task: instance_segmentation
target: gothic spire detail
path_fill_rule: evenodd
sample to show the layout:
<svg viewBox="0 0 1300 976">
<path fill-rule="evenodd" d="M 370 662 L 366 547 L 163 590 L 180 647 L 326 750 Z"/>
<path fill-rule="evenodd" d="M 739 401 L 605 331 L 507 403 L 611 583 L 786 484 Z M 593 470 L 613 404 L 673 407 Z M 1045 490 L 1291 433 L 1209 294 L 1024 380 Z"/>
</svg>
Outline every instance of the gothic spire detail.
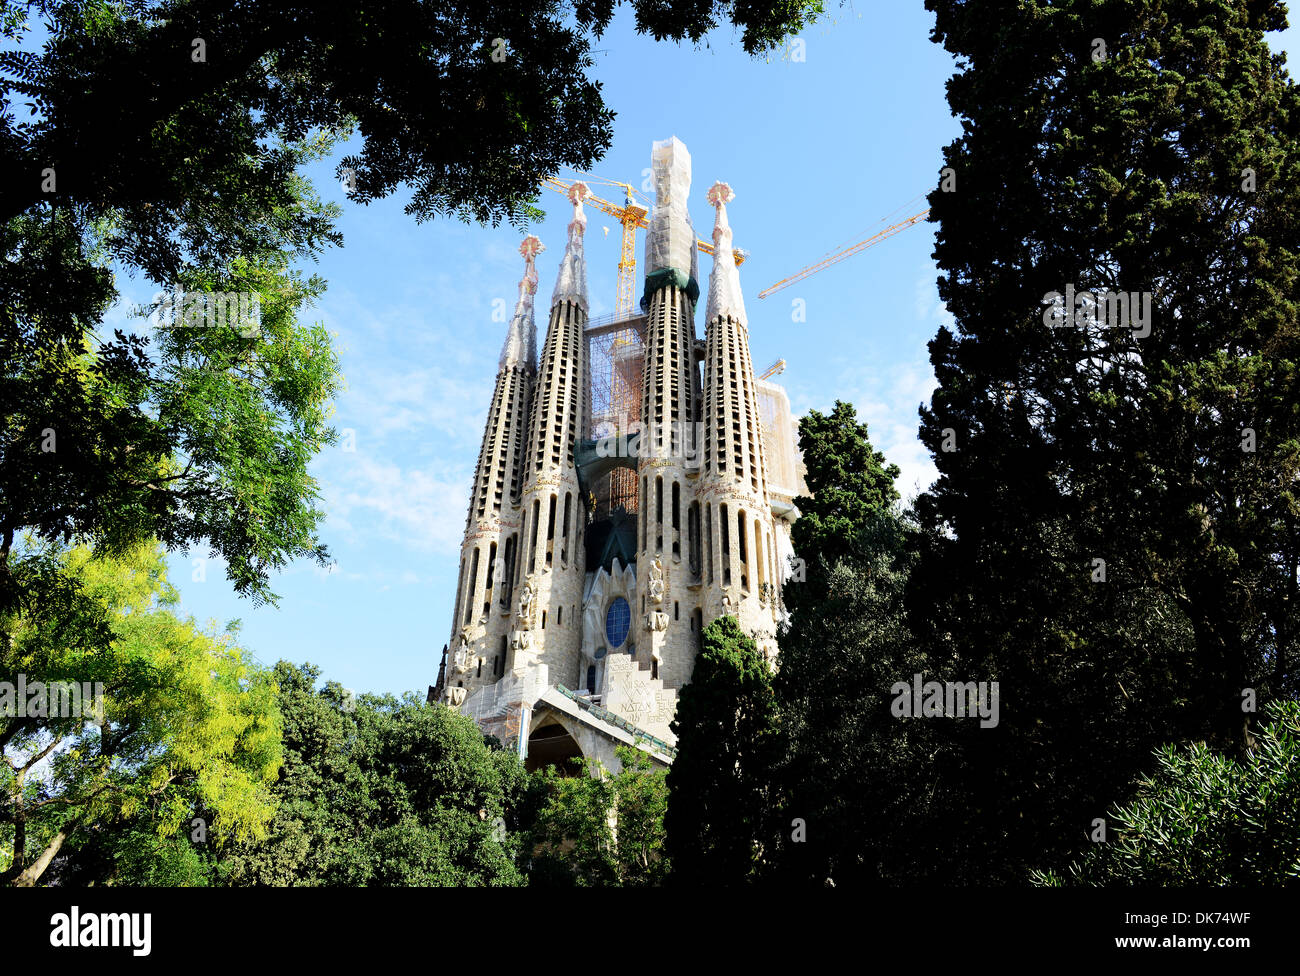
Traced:
<svg viewBox="0 0 1300 976">
<path fill-rule="evenodd" d="M 580 181 L 572 184 L 567 194 L 574 207 L 573 219 L 568 226 L 568 239 L 564 256 L 562 260 L 552 299 L 552 307 L 564 300 L 571 301 L 587 313 L 588 307 L 587 278 L 584 250 L 584 237 L 587 223 L 582 204 L 590 194 L 588 186 Z"/>
<path fill-rule="evenodd" d="M 707 199 L 716 209 L 715 225 L 712 236 L 714 244 L 714 265 L 710 275 L 709 288 L 706 309 L 706 321 L 713 321 L 720 316 L 728 316 L 744 325 L 747 320 L 732 243 L 732 232 L 727 221 L 726 204 L 734 199 L 734 193 L 727 183 L 718 180 L 708 191 Z"/>
<path fill-rule="evenodd" d="M 537 351 L 534 312 L 534 296 L 537 289 L 538 277 L 535 266 L 536 255 L 545 249 L 538 237 L 529 234 L 520 245 L 519 252 L 525 259 L 525 273 L 519 284 L 519 293 L 515 310 L 500 357 L 499 368 L 517 365 L 536 366 Z"/>
</svg>

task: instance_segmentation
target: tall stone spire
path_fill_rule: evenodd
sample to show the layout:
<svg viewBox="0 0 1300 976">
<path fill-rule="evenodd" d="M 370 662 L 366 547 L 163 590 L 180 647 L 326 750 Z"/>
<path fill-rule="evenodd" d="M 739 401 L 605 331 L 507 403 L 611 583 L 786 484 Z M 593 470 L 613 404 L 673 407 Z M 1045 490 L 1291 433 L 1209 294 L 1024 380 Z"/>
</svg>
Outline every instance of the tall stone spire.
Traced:
<svg viewBox="0 0 1300 976">
<path fill-rule="evenodd" d="M 512 672 L 518 675 L 544 667 L 561 682 L 574 681 L 578 666 L 583 569 L 582 535 L 585 519 L 575 460 L 576 441 L 585 435 L 587 286 L 583 242 L 586 225 L 581 203 L 591 194 L 586 185 L 576 181 L 568 191 L 575 212 L 568 226 L 568 240 L 554 289 L 546 337 L 538 367 L 528 439 L 521 512 L 523 520 L 518 574 L 519 600 L 510 638 Z"/>
<path fill-rule="evenodd" d="M 698 510 L 693 483 L 698 474 L 695 440 L 700 402 L 695 347 L 694 311 L 699 294 L 695 233 L 689 218 L 688 201 L 691 182 L 691 158 L 685 146 L 675 137 L 652 144 L 652 168 L 655 196 L 646 242 L 645 325 L 642 418 L 644 424 L 638 454 L 640 544 L 638 552 L 636 589 L 640 601 L 637 632 L 637 663 L 644 663 L 642 652 L 648 650 L 650 678 L 662 681 L 665 688 L 678 689 L 689 680 L 696 646 L 691 607 L 697 601 L 692 586 L 698 586 Z"/>
<path fill-rule="evenodd" d="M 506 636 L 520 542 L 520 499 L 524 451 L 528 434 L 536 364 L 536 333 L 533 305 L 537 284 L 535 258 L 543 249 L 539 238 L 529 235 L 518 248 L 526 263 L 516 305 L 503 346 L 476 469 L 462 548 L 447 674 L 443 689 L 444 698 L 458 705 L 472 690 L 496 680 L 506 667 Z"/>
<path fill-rule="evenodd" d="M 774 655 L 776 618 L 780 603 L 780 574 L 777 562 L 777 537 L 767 492 L 762 424 L 748 341 L 747 320 L 725 207 L 735 196 L 726 183 L 719 181 L 710 188 L 707 199 L 715 206 L 714 265 L 710 277 L 706 316 L 703 470 L 699 489 L 705 510 L 707 601 L 704 615 L 734 614 L 766 655 Z"/>
<path fill-rule="evenodd" d="M 671 442 L 698 419 L 699 402 L 694 355 L 695 336 L 693 314 L 698 295 L 696 239 L 687 208 L 691 179 L 691 157 L 685 146 L 675 137 L 653 143 L 652 166 L 655 194 L 646 241 L 646 284 L 643 305 L 647 311 L 644 364 L 642 421 L 647 425 L 649 437 L 643 436 L 641 455 L 666 453 L 682 456 L 683 444 Z"/>
</svg>

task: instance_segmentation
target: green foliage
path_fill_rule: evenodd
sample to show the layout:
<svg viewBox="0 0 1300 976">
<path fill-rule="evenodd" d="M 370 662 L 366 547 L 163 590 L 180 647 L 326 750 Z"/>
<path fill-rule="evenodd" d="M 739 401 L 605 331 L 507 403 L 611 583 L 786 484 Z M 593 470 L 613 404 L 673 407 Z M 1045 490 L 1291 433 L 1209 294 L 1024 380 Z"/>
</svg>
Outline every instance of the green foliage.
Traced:
<svg viewBox="0 0 1300 976">
<path fill-rule="evenodd" d="M 215 869 L 215 847 L 193 841 L 187 824 L 176 835 L 160 836 L 143 816 L 93 822 L 69 841 L 42 880 L 59 887 L 112 886 L 150 887 L 204 887 L 211 884 Z"/>
<path fill-rule="evenodd" d="M 157 546 L 142 546 L 121 559 L 94 558 L 85 549 L 33 551 L 23 562 L 23 570 L 47 574 L 42 588 L 59 598 L 2 621 L 13 642 L 0 648 L 0 682 L 52 682 L 103 683 L 102 715 L 23 715 L 0 726 L 4 762 L 0 780 L 5 796 L 0 831 L 15 853 L 0 879 L 20 885 L 34 885 L 66 842 L 88 825 L 127 819 L 142 837 L 146 826 L 165 842 L 179 835 L 197 807 L 208 811 L 213 842 L 260 838 L 275 808 L 269 786 L 280 764 L 280 717 L 269 675 L 248 663 L 228 634 L 209 634 L 169 611 L 178 598 L 167 580 L 162 554 Z"/>
<path fill-rule="evenodd" d="M 541 796 L 533 824 L 533 839 L 536 849 L 529 868 L 530 884 L 537 886 L 653 886 L 662 884 L 670 869 L 664 853 L 664 817 L 669 799 L 664 769 L 657 768 L 648 754 L 634 747 L 617 746 L 620 771 L 611 775 L 597 759 L 575 761 L 577 775 L 566 775 L 553 767 L 544 767 L 533 774 L 532 789 Z"/>
<path fill-rule="evenodd" d="M 1068 855 L 1068 841 L 1132 781 L 1158 743 L 1200 741 L 1241 756 L 1250 742 L 1241 689 L 1254 688 L 1262 701 L 1295 697 L 1300 509 L 1294 491 L 1300 469 L 1300 349 L 1295 284 L 1300 267 L 1300 96 L 1264 36 L 1286 22 L 1281 3 L 1237 0 L 1060 3 L 1043 0 L 927 0 L 936 17 L 935 37 L 958 62 L 947 96 L 963 132 L 943 154 L 956 175 L 956 192 L 932 192 L 940 295 L 957 322 L 929 344 L 938 387 L 922 415 L 922 440 L 932 451 L 941 477 L 915 505 L 925 544 L 909 603 L 914 626 L 933 655 L 966 680 L 1000 681 L 1002 724 L 964 741 L 960 780 L 968 815 L 950 826 L 979 856 L 964 858 L 1011 880 Z M 1085 323 L 1052 329 L 1044 322 L 1044 295 L 1079 290 L 1152 293 L 1151 334 Z M 1105 40 L 1106 57 L 1094 59 L 1094 38 Z M 1242 450 L 1245 429 L 1254 432 L 1255 450 Z"/>
<path fill-rule="evenodd" d="M 867 425 L 858 423 L 853 405 L 838 400 L 828 416 L 811 409 L 799 422 L 799 441 L 806 472 L 805 478 L 810 494 L 795 499 L 801 515 L 793 526 L 792 537 L 796 555 L 805 560 L 807 571 L 815 578 L 848 552 L 861 526 L 878 513 L 890 511 L 900 497 L 893 483 L 899 474 L 898 466 L 885 463 L 884 455 L 874 450 L 868 438 Z M 818 591 L 816 584 L 811 588 L 790 587 L 791 608 L 798 608 L 805 594 Z"/>
<path fill-rule="evenodd" d="M 842 557 L 807 583 L 808 590 L 781 641 L 780 665 L 774 683 L 782 721 L 782 754 L 776 778 L 782 785 L 782 840 L 770 872 L 780 883 L 853 885 L 915 883 L 940 873 L 949 853 L 945 837 L 931 829 L 953 798 L 945 787 L 959 754 L 952 736 L 961 730 L 924 721 L 901 720 L 891 715 L 892 685 L 917 673 L 943 681 L 943 663 L 932 661 L 910 625 L 904 600 L 917 562 L 916 528 L 896 513 L 879 510 L 841 542 Z M 795 840 L 795 818 L 803 821 L 802 836 Z"/>
<path fill-rule="evenodd" d="M 1107 819 L 1108 841 L 1096 844 L 1064 873 L 1035 872 L 1035 881 L 1047 885 L 1202 886 L 1293 885 L 1300 881 L 1300 703 L 1289 702 L 1272 705 L 1255 747 L 1244 763 L 1213 752 L 1202 742 L 1181 749 L 1170 745 L 1156 751 L 1157 770 L 1141 780 L 1132 801 L 1113 810 Z"/>
<path fill-rule="evenodd" d="M 706 626 L 690 683 L 682 688 L 672 729 L 677 738 L 678 754 L 666 777 L 669 795 L 665 817 L 666 851 L 672 863 L 672 881 L 689 885 L 727 885 L 745 883 L 755 875 L 771 848 L 773 786 L 771 776 L 778 744 L 777 714 L 769 667 L 733 616 L 722 616 Z"/>
<path fill-rule="evenodd" d="M 240 845 L 222 856 L 219 869 L 223 884 L 234 885 L 348 886 L 517 885 L 524 881 L 515 864 L 522 829 L 517 814 L 527 777 L 514 755 L 489 748 L 473 721 L 444 707 L 425 703 L 414 697 L 363 695 L 352 701 L 335 682 L 315 691 L 320 669 L 281 662 L 274 668 L 284 720 L 284 764 L 272 791 L 280 805 L 264 842 Z"/>
</svg>

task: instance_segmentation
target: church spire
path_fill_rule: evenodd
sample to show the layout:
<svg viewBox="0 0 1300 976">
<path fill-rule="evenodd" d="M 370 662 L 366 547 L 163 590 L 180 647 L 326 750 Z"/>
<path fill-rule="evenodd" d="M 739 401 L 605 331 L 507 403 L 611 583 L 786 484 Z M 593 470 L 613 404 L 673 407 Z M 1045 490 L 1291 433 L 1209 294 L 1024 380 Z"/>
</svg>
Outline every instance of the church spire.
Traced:
<svg viewBox="0 0 1300 976">
<path fill-rule="evenodd" d="M 727 183 L 718 180 L 708 191 L 707 199 L 716 209 L 715 224 L 712 236 L 714 244 L 714 264 L 710 277 L 706 309 L 706 322 L 711 322 L 720 316 L 728 317 L 741 324 L 748 324 L 732 244 L 732 233 L 727 219 L 726 204 L 734 199 L 734 193 Z"/>
<path fill-rule="evenodd" d="M 538 277 L 535 266 L 536 255 L 545 249 L 538 237 L 529 234 L 520 245 L 519 252 L 525 259 L 525 273 L 519 284 L 519 293 L 516 306 L 500 356 L 499 368 L 518 365 L 534 368 L 536 364 L 536 330 L 534 316 L 534 296 L 537 289 Z"/>
<path fill-rule="evenodd" d="M 586 269 L 584 249 L 584 237 L 587 223 L 582 204 L 591 194 L 586 184 L 579 181 L 572 184 L 567 194 L 574 208 L 573 218 L 568 227 L 568 238 L 552 298 L 552 307 L 564 300 L 571 301 L 586 313 L 588 309 L 588 299 Z"/>
</svg>

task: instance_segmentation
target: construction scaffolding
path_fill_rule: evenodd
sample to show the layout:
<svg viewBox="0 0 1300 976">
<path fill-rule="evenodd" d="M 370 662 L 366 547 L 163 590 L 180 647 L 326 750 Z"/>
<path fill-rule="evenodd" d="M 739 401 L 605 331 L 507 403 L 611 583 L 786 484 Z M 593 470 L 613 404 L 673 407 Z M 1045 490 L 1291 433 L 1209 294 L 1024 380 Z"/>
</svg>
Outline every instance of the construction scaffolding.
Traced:
<svg viewBox="0 0 1300 976">
<path fill-rule="evenodd" d="M 768 489 L 774 495 L 789 500 L 808 493 L 801 469 L 802 461 L 797 444 L 796 424 L 793 419 L 788 395 L 782 386 L 757 377 L 755 383 L 765 458 Z"/>
<path fill-rule="evenodd" d="M 643 373 L 643 345 L 646 321 L 642 314 L 630 317 L 605 316 L 590 321 L 585 331 L 589 389 L 587 438 L 592 439 L 623 437 L 641 422 Z M 595 497 L 594 518 L 607 518 L 612 510 L 621 506 L 629 513 L 638 512 L 638 484 L 635 470 L 620 466 L 599 479 L 597 484 L 587 486 Z"/>
</svg>

